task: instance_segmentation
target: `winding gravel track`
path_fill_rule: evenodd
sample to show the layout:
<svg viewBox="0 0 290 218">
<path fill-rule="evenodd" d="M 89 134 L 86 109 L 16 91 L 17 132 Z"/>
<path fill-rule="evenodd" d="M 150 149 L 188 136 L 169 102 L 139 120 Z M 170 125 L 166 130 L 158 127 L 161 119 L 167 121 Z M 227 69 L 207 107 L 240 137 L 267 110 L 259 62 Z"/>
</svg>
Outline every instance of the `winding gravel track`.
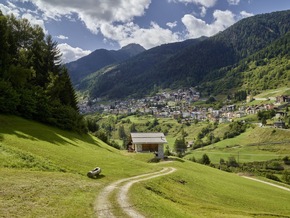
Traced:
<svg viewBox="0 0 290 218">
<path fill-rule="evenodd" d="M 124 212 L 130 216 L 131 217 L 136 217 L 140 218 L 144 216 L 137 212 L 132 206 L 129 202 L 129 199 L 127 195 L 130 188 L 133 184 L 138 182 L 147 180 L 161 176 L 163 176 L 174 172 L 177 169 L 173 168 L 169 167 L 170 168 L 164 168 L 160 171 L 155 172 L 132 177 L 119 180 L 106 186 L 100 193 L 95 204 L 94 208 L 96 216 L 100 218 L 108 218 L 108 217 L 112 218 L 116 217 L 113 213 L 112 211 L 113 209 L 108 199 L 110 195 L 114 190 L 118 188 L 119 189 L 117 197 L 117 201 L 119 204 L 120 208 L 122 208 Z"/>
<path fill-rule="evenodd" d="M 282 189 L 288 191 L 290 191 L 290 189 L 286 187 L 278 185 L 268 182 L 254 178 L 247 176 L 242 176 L 242 177 L 252 180 L 263 183 L 269 185 Z"/>
</svg>

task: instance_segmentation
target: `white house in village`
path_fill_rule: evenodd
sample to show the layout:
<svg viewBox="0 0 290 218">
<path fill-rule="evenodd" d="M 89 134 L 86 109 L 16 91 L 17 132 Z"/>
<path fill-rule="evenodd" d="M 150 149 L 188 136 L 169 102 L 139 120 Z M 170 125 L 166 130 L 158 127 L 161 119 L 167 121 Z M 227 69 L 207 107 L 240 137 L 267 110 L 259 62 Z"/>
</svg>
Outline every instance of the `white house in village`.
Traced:
<svg viewBox="0 0 290 218">
<path fill-rule="evenodd" d="M 157 157 L 163 159 L 164 157 L 164 144 L 168 143 L 163 133 L 131 133 L 131 144 L 129 147 L 132 151 L 139 152 L 157 152 Z"/>
</svg>

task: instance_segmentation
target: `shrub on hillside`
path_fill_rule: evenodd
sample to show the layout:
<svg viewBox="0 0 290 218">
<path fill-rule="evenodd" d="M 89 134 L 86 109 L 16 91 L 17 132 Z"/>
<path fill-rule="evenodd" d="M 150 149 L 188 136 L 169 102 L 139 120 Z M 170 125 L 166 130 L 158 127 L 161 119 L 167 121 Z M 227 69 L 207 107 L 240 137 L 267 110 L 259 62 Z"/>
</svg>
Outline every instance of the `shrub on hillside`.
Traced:
<svg viewBox="0 0 290 218">
<path fill-rule="evenodd" d="M 187 147 L 187 145 L 186 145 L 184 137 L 180 138 L 177 138 L 174 143 L 174 149 L 177 153 L 181 153 L 182 154 L 186 151 Z"/>
<path fill-rule="evenodd" d="M 104 132 L 105 131 L 101 129 L 95 133 L 95 136 L 101 140 L 106 143 L 108 142 L 108 137 L 106 133 Z"/>
<path fill-rule="evenodd" d="M 278 177 L 273 174 L 268 173 L 267 175 L 266 173 L 266 178 L 276 181 L 280 181 L 279 182 L 281 181 Z"/>
<path fill-rule="evenodd" d="M 205 165 L 209 165 L 211 163 L 210 158 L 206 155 L 208 154 L 204 154 L 200 160 L 198 162 Z"/>
<path fill-rule="evenodd" d="M 170 156 L 171 154 L 168 144 L 165 149 L 164 154 L 166 156 Z"/>
<path fill-rule="evenodd" d="M 239 167 L 239 165 L 236 160 L 235 157 L 229 157 L 227 162 L 227 166 L 232 167 Z"/>
<path fill-rule="evenodd" d="M 282 178 L 287 184 L 290 184 L 290 171 L 289 170 L 285 170 L 283 173 Z"/>
<path fill-rule="evenodd" d="M 117 149 L 120 150 L 121 148 L 119 144 L 113 140 L 112 140 L 108 142 L 108 145 Z"/>
<path fill-rule="evenodd" d="M 223 137 L 224 139 L 228 138 L 232 138 L 239 135 L 244 132 L 245 132 L 246 128 L 247 128 L 247 124 L 243 123 L 244 122 L 236 121 L 238 122 L 234 122 L 229 125 L 230 129 L 228 132 L 225 132 Z"/>
<path fill-rule="evenodd" d="M 286 156 L 282 159 L 284 163 L 284 164 L 289 165 L 290 165 L 290 160 L 288 156 Z"/>
<path fill-rule="evenodd" d="M 189 160 L 193 162 L 196 162 L 196 160 L 194 156 L 193 156 L 188 159 Z"/>
<path fill-rule="evenodd" d="M 207 142 L 203 142 L 201 139 L 197 139 L 194 143 L 193 147 L 192 148 L 193 150 L 196 149 L 209 145 L 208 144 Z"/>
<path fill-rule="evenodd" d="M 160 162 L 161 159 L 157 157 L 155 157 L 153 158 L 149 160 L 148 159 L 148 163 L 156 163 Z"/>
<path fill-rule="evenodd" d="M 275 170 L 279 171 L 284 170 L 284 167 L 280 164 L 281 163 L 277 161 L 273 161 L 267 164 L 266 165 L 266 169 Z"/>
<path fill-rule="evenodd" d="M 93 133 L 99 130 L 99 124 L 96 122 L 99 121 L 95 118 L 86 118 L 87 127 L 89 131 Z"/>
</svg>

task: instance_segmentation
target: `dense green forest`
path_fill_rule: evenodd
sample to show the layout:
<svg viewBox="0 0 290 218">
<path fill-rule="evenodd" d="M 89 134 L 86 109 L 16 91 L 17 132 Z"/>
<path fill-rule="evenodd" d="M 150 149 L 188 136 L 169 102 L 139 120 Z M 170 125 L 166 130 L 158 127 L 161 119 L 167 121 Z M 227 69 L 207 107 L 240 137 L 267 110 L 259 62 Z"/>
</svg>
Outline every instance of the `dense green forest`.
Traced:
<svg viewBox="0 0 290 218">
<path fill-rule="evenodd" d="M 290 30 L 290 11 L 283 11 L 259 15 L 243 19 L 227 29 L 209 38 L 204 38 L 180 47 L 174 46 L 172 52 L 168 51 L 169 45 L 150 49 L 127 61 L 96 73 L 96 77 L 90 87 L 87 87 L 90 91 L 91 98 L 101 97 L 116 98 L 126 98 L 127 96 L 140 97 L 157 91 L 160 89 L 199 86 L 201 92 L 208 95 L 217 94 L 221 91 L 227 92 L 238 86 L 245 90 L 249 89 L 253 90 L 258 89 L 276 88 L 278 86 L 287 84 L 288 77 L 285 73 L 288 65 L 287 60 L 288 36 L 286 35 Z M 262 66 L 273 68 L 273 72 L 264 68 L 264 72 L 257 76 L 260 73 L 245 71 L 249 68 L 256 68 Z M 239 70 L 232 70 L 237 67 Z M 281 59 L 282 55 L 286 59 Z M 250 55 L 253 60 L 249 59 Z"/>
<path fill-rule="evenodd" d="M 17 19 L 12 15 L 4 16 L 0 10 L 0 106 L 0 113 L 11 114 L 16 115 L 50 124 L 64 129 L 73 130 L 80 132 L 86 131 L 84 120 L 78 111 L 77 102 L 75 92 L 72 86 L 67 69 L 61 63 L 61 54 L 55 42 L 50 35 L 45 35 L 42 29 L 38 26 L 33 26 L 25 19 Z"/>
<path fill-rule="evenodd" d="M 207 93 L 216 94 L 227 93 L 229 89 L 239 91 L 243 90 L 248 93 L 257 94 L 263 90 L 276 88 L 286 86 L 290 84 L 290 33 L 287 33 L 286 35 L 276 40 L 268 46 L 244 59 L 237 64 L 218 70 L 207 75 L 201 84 L 200 89 Z"/>
</svg>

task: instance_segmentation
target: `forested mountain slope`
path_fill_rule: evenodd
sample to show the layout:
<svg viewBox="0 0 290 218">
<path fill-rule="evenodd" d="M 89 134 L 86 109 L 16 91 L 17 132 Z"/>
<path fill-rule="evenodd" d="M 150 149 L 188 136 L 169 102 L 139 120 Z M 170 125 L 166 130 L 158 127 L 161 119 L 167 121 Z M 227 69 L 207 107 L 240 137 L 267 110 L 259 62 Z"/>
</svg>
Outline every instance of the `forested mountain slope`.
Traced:
<svg viewBox="0 0 290 218">
<path fill-rule="evenodd" d="M 238 64 L 212 72 L 206 76 L 200 86 L 201 91 L 216 94 L 226 94 L 228 90 L 239 91 L 247 91 L 247 93 L 255 94 L 263 90 L 270 89 L 274 89 L 279 87 L 288 86 L 290 82 L 290 31 L 286 35 L 278 39 L 265 48 L 242 60 Z"/>
<path fill-rule="evenodd" d="M 200 85 L 206 77 L 209 80 L 215 80 L 214 73 L 221 69 L 235 65 L 245 58 L 258 52 L 285 35 L 290 29 L 290 11 L 283 11 L 259 15 L 244 19 L 238 22 L 224 31 L 214 36 L 204 40 L 199 40 L 198 42 L 176 50 L 171 55 L 165 56 L 161 56 L 156 60 L 152 61 L 148 56 L 153 49 L 143 53 L 98 75 L 93 84 L 91 90 L 91 98 L 99 97 L 120 98 L 128 96 L 141 96 L 153 92 L 159 88 L 174 88 Z M 225 73 L 218 75 L 223 76 Z"/>
<path fill-rule="evenodd" d="M 198 43 L 207 37 L 200 37 L 202 38 L 188 40 L 181 42 L 165 44 L 160 46 L 155 47 L 144 52 L 131 58 L 123 63 L 117 64 L 108 65 L 97 71 L 89 74 L 84 78 L 77 84 L 75 85 L 78 90 L 82 91 L 91 90 L 91 86 L 94 88 L 95 81 L 98 80 L 99 76 L 116 68 L 116 66 L 125 66 L 125 72 L 128 67 L 130 72 L 148 71 L 149 70 L 157 65 L 162 62 L 166 62 L 169 58 L 177 52 L 184 49 L 189 46 Z M 119 93 L 116 94 L 119 95 Z"/>
<path fill-rule="evenodd" d="M 74 85 L 76 85 L 84 78 L 90 74 L 95 72 L 100 69 L 108 65 L 109 65 L 123 61 L 132 57 L 146 50 L 141 46 L 137 44 L 130 44 L 128 45 L 123 47 L 119 50 L 112 50 L 100 49 L 96 50 L 90 54 L 75 61 L 66 64 L 67 68 L 68 68 L 71 79 Z"/>
<path fill-rule="evenodd" d="M 149 88 L 155 85 L 148 82 L 155 78 L 150 75 L 150 72 L 156 72 L 156 67 L 163 63 L 167 63 L 170 58 L 178 53 L 183 51 L 189 47 L 197 44 L 201 42 L 206 39 L 206 37 L 202 37 L 197 39 L 192 39 L 181 42 L 166 44 L 150 49 L 118 65 L 113 66 L 108 69 L 103 69 L 96 73 L 96 78 L 90 83 L 91 91 L 92 96 L 103 96 L 109 94 L 109 96 L 114 98 L 123 97 L 130 93 L 130 95 L 140 95 L 140 93 L 146 94 L 146 93 L 150 92 Z M 137 90 L 135 84 L 139 84 L 139 88 Z M 104 91 L 106 93 L 101 93 Z"/>
</svg>

